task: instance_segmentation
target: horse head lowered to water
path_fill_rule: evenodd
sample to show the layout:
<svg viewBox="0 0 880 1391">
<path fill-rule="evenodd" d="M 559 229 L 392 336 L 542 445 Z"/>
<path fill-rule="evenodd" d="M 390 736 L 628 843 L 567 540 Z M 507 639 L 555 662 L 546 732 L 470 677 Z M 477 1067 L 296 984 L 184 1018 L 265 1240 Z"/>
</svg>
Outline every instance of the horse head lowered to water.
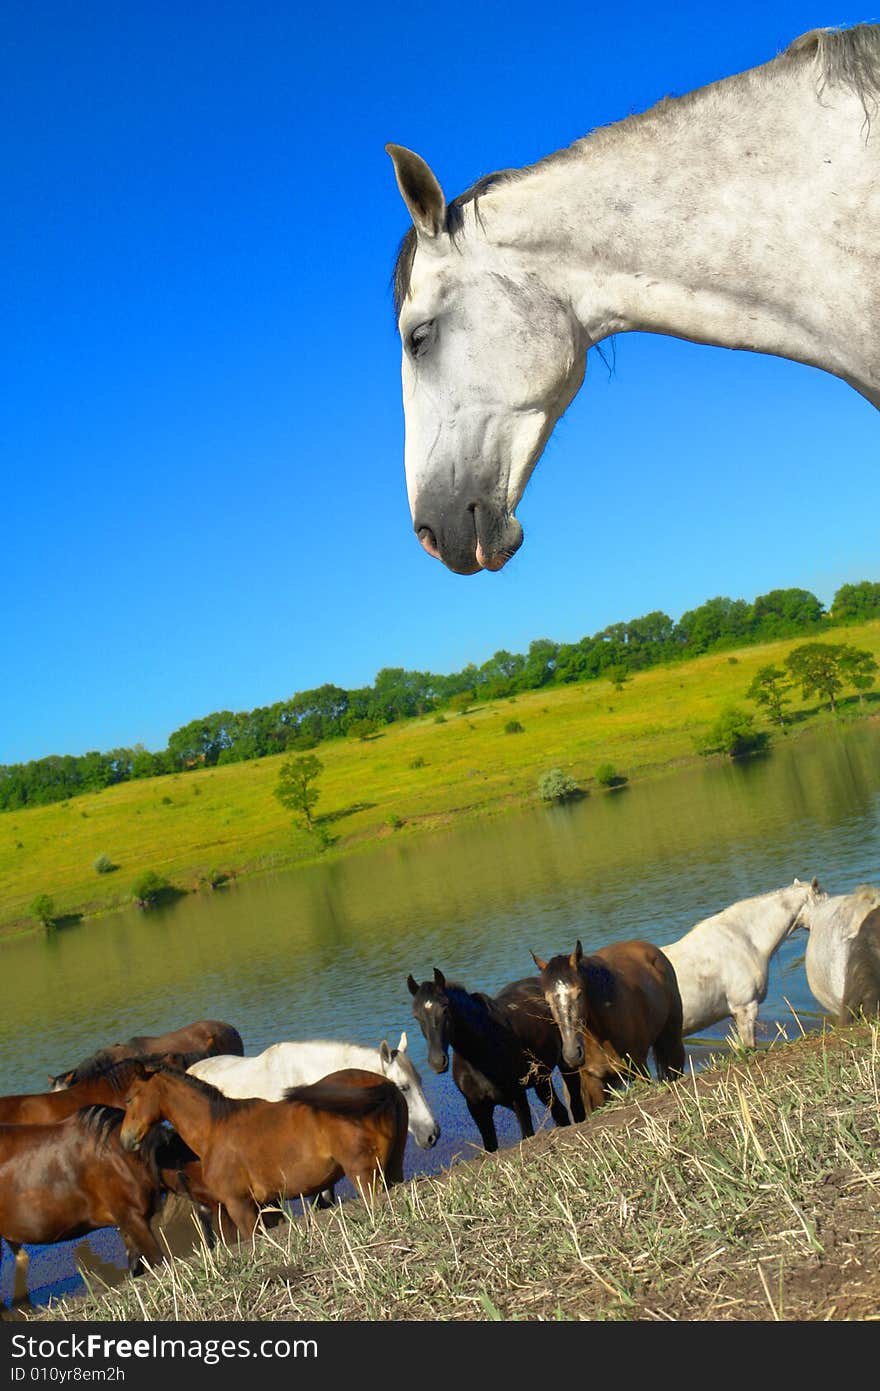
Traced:
<svg viewBox="0 0 880 1391">
<path fill-rule="evenodd" d="M 401 341 L 407 489 L 414 528 L 424 548 L 458 574 L 500 569 L 520 546 L 523 531 L 514 511 L 556 423 L 581 387 L 589 348 L 614 334 L 643 330 L 706 344 L 770 354 L 815 366 L 841 378 L 880 408 L 880 25 L 806 33 L 773 60 L 606 127 L 527 167 L 491 174 L 448 203 L 437 178 L 421 157 L 399 144 L 386 145 L 412 225 L 402 242 L 394 274 L 395 305 Z"/>
</svg>

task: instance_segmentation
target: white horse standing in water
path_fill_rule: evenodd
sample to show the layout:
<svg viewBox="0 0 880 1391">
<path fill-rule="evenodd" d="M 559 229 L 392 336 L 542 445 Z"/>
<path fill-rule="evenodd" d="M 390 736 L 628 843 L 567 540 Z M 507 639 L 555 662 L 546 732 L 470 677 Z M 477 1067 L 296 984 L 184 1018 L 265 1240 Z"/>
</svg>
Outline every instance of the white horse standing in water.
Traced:
<svg viewBox="0 0 880 1391">
<path fill-rule="evenodd" d="M 807 908 L 802 924 L 810 931 L 805 956 L 805 970 L 809 987 L 818 1002 L 841 1024 L 862 1012 L 869 1016 L 880 1012 L 880 888 L 863 884 L 851 893 L 829 897 Z"/>
<path fill-rule="evenodd" d="M 522 543 L 522 527 L 513 514 L 555 424 L 582 386 L 588 349 L 613 334 L 644 330 L 717 346 L 775 355 L 827 370 L 880 407 L 880 25 L 806 33 L 774 60 L 597 131 L 531 166 L 489 175 L 447 205 L 440 183 L 422 157 L 397 144 L 387 146 L 413 225 L 402 242 L 395 272 L 395 302 L 401 339 L 407 488 L 414 527 L 425 549 L 459 574 L 500 569 Z"/>
<path fill-rule="evenodd" d="M 803 922 L 806 912 L 826 897 L 815 878 L 806 884 L 797 879 L 790 886 L 738 902 L 697 924 L 678 941 L 660 947 L 675 969 L 683 1004 L 683 1035 L 690 1035 L 732 1015 L 743 1046 L 755 1047 L 755 1028 L 760 1004 L 766 998 L 770 960 L 781 944 Z"/>
</svg>

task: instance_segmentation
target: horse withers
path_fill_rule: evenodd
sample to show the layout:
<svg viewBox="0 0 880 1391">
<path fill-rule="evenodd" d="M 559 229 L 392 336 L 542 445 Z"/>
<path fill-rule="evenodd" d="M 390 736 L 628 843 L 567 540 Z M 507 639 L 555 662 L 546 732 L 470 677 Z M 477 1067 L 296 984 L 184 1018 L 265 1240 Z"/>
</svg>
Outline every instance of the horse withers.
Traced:
<svg viewBox="0 0 880 1391">
<path fill-rule="evenodd" d="M 417 982 L 411 974 L 406 981 L 413 1000 L 412 1009 L 427 1043 L 429 1064 L 437 1074 L 448 1070 L 450 1048 L 452 1052 L 452 1076 L 479 1131 L 485 1149 L 491 1153 L 499 1148 L 493 1114 L 499 1104 L 514 1111 L 523 1139 L 535 1134 L 527 1090 L 533 1089 L 559 1126 L 571 1123 L 568 1111 L 554 1089 L 551 1078 L 553 1069 L 561 1065 L 574 1121 L 584 1117 L 577 1071 L 562 1066 L 560 1034 L 546 1005 L 537 978 L 525 978 L 507 985 L 495 996 L 468 992 L 463 985 L 448 981 L 436 966 L 433 981 Z"/>
<path fill-rule="evenodd" d="M 659 1080 L 673 1080 L 682 1075 L 685 1061 L 681 998 L 673 967 L 655 944 L 639 939 L 609 945 L 585 957 L 579 939 L 573 951 L 544 960 L 531 953 L 540 971 L 541 989 L 562 1038 L 562 1052 L 566 1065 L 579 1069 L 582 1096 L 589 1111 L 605 1103 L 613 1086 L 633 1075 L 650 1076 L 647 1061 L 652 1052 Z"/>
</svg>

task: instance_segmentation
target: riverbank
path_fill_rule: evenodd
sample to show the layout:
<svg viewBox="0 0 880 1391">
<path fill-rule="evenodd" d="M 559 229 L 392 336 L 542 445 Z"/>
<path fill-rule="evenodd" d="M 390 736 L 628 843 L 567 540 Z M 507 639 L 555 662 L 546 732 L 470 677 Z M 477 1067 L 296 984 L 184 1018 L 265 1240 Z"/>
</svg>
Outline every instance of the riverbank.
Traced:
<svg viewBox="0 0 880 1391">
<path fill-rule="evenodd" d="M 876 1155 L 880 1132 L 880 1026 L 865 1023 L 774 1044 L 760 1052 L 733 1056 L 672 1086 L 644 1083 L 573 1128 L 545 1130 L 512 1148 L 458 1163 L 440 1176 L 407 1181 L 371 1210 L 358 1202 L 282 1224 L 243 1251 L 201 1250 L 165 1269 L 80 1300 L 55 1304 L 30 1316 L 40 1321 L 321 1320 L 673 1320 L 862 1321 L 880 1315 L 880 1212 Z"/>
<path fill-rule="evenodd" d="M 608 762 L 632 790 L 642 780 L 701 761 L 695 745 L 727 703 L 753 710 L 744 694 L 759 666 L 780 662 L 801 639 L 788 639 L 639 673 L 619 691 L 606 680 L 542 690 L 452 713 L 398 723 L 366 739 L 338 739 L 314 750 L 322 764 L 316 813 L 329 847 L 320 853 L 314 836 L 296 828 L 272 793 L 285 755 L 123 784 L 62 803 L 0 815 L 0 940 L 44 930 L 28 914 L 36 895 L 49 894 L 59 927 L 130 904 L 134 880 L 147 869 L 164 877 L 176 892 L 210 892 L 212 884 L 359 852 L 395 837 L 405 838 L 468 820 L 497 816 L 539 804 L 538 779 L 553 767 L 563 769 L 587 795 L 608 795 L 595 775 Z M 836 718 L 826 709 L 794 700 L 788 734 L 774 732 L 773 739 L 797 739 L 812 732 L 835 733 L 853 719 L 876 718 L 871 695 L 863 702 L 845 700 Z M 880 622 L 843 630 L 842 640 L 880 656 Z M 99 874 L 98 861 L 115 867 Z"/>
</svg>

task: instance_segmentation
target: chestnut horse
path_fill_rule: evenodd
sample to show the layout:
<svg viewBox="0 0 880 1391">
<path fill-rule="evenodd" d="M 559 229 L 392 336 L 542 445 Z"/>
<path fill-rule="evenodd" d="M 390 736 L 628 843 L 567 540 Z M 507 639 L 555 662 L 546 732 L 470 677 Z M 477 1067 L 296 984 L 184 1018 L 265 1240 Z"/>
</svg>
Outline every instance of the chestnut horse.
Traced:
<svg viewBox="0 0 880 1391">
<path fill-rule="evenodd" d="M 403 1155 L 407 1137 L 407 1105 L 397 1086 L 378 1074 L 359 1069 L 342 1069 L 313 1084 L 289 1088 L 283 1101 L 229 1098 L 205 1081 L 164 1064 L 152 1072 L 145 1067 L 129 1086 L 120 1143 L 128 1150 L 136 1150 L 155 1122 L 166 1119 L 201 1161 L 199 1180 L 216 1208 L 221 1235 L 229 1242 L 237 1234 L 250 1239 L 257 1228 L 261 1205 L 285 1198 L 307 1197 L 332 1186 L 345 1175 L 364 1197 L 403 1178 Z"/>
<path fill-rule="evenodd" d="M 111 1063 L 131 1058 L 143 1059 L 172 1053 L 186 1056 L 188 1065 L 203 1058 L 219 1054 L 244 1055 L 244 1046 L 239 1032 L 232 1026 L 221 1021 L 198 1020 L 175 1031 L 156 1036 L 135 1036 L 122 1043 L 117 1043 L 101 1048 L 75 1066 L 49 1078 L 49 1086 L 57 1090 L 94 1075 Z"/>
<path fill-rule="evenodd" d="M 139 1157 L 126 1152 L 119 1142 L 123 1111 L 117 1108 L 90 1105 L 53 1124 L 15 1125 L 0 1124 L 0 1235 L 8 1241 L 15 1257 L 17 1289 L 26 1289 L 24 1244 L 47 1244 L 77 1238 L 102 1227 L 117 1226 L 125 1244 L 131 1273 L 137 1273 L 143 1260 L 156 1267 L 164 1258 L 149 1224 L 160 1203 L 163 1193 L 155 1163 L 155 1132 Z"/>
<path fill-rule="evenodd" d="M 589 1112 L 606 1102 L 612 1083 L 633 1074 L 648 1076 L 647 1057 L 652 1050 L 659 1080 L 669 1080 L 683 1074 L 685 1055 L 682 1033 L 682 1004 L 674 968 L 656 945 L 643 940 L 631 940 L 604 947 L 586 958 L 579 940 L 571 954 L 556 955 L 548 962 L 531 953 L 541 973 L 541 984 L 546 1001 L 561 1033 L 563 1058 L 567 1065 L 579 1068 L 582 1098 Z"/>
<path fill-rule="evenodd" d="M 135 1067 L 142 1067 L 141 1060 L 127 1059 L 116 1063 L 107 1062 L 101 1067 L 95 1066 L 83 1080 L 76 1081 L 68 1087 L 41 1093 L 29 1093 L 0 1096 L 0 1124 L 20 1125 L 49 1124 L 59 1121 L 88 1105 L 105 1105 L 123 1109 L 127 1087 L 135 1074 Z M 165 1054 L 150 1059 L 155 1066 L 165 1059 Z"/>
<path fill-rule="evenodd" d="M 584 1119 L 577 1069 L 565 1071 L 558 1029 L 544 999 L 537 977 L 530 977 L 510 983 L 494 997 L 480 992 L 470 993 L 460 984 L 449 982 L 435 966 L 433 981 L 417 982 L 411 974 L 406 982 L 413 999 L 412 1010 L 428 1045 L 428 1061 L 434 1072 L 443 1073 L 449 1068 L 448 1049 L 453 1048 L 452 1074 L 488 1153 L 499 1148 L 493 1113 L 498 1104 L 514 1110 L 523 1139 L 535 1133 L 526 1089 L 533 1088 L 558 1125 L 570 1124 L 568 1112 L 552 1086 L 551 1075 L 554 1066 L 562 1067 L 574 1121 Z"/>
</svg>

